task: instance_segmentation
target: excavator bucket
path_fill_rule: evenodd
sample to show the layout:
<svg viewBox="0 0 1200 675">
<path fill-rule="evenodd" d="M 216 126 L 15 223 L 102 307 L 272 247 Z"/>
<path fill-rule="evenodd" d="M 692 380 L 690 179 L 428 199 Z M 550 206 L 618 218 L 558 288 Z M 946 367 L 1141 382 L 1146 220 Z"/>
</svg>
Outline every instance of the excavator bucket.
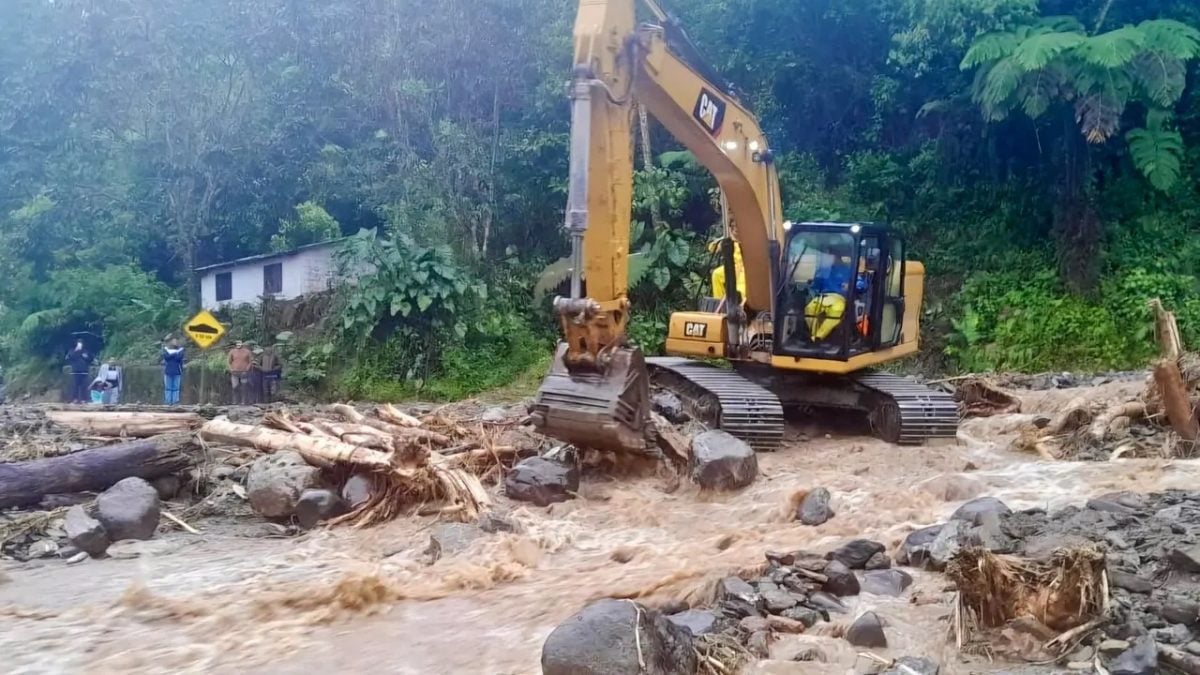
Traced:
<svg viewBox="0 0 1200 675">
<path fill-rule="evenodd" d="M 621 453 L 640 453 L 646 451 L 650 418 L 649 375 L 642 351 L 635 348 L 617 348 L 608 353 L 606 366 L 592 370 L 568 370 L 565 360 L 568 345 L 560 343 L 549 373 L 536 395 L 532 413 L 533 423 L 543 434 L 577 446 Z"/>
</svg>

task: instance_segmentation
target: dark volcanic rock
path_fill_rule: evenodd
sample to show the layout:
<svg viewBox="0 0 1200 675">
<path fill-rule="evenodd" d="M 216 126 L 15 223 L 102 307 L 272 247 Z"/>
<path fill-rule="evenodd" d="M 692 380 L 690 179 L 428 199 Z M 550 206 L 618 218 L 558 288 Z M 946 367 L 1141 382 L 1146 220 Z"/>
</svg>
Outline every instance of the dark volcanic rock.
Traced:
<svg viewBox="0 0 1200 675">
<path fill-rule="evenodd" d="M 524 460 L 515 465 L 505 478 L 505 491 L 508 497 L 515 500 L 529 502 L 542 507 L 572 499 L 579 489 L 580 479 L 578 468 L 540 457 L 533 457 Z"/>
<path fill-rule="evenodd" d="M 963 546 L 963 540 L 969 532 L 966 526 L 966 521 L 956 520 L 950 520 L 939 532 L 929 547 L 928 560 L 927 566 L 935 570 L 943 570 L 952 558 Z"/>
<path fill-rule="evenodd" d="M 938 524 L 917 530 L 907 535 L 896 557 L 897 563 L 917 567 L 925 567 L 929 560 L 929 553 L 931 546 L 945 525 Z"/>
<path fill-rule="evenodd" d="M 373 476 L 367 473 L 356 473 L 350 477 L 342 487 L 341 496 L 351 509 L 357 508 L 370 500 L 375 493 L 375 484 Z"/>
<path fill-rule="evenodd" d="M 161 513 L 160 501 L 157 491 L 147 482 L 140 478 L 126 478 L 113 485 L 96 499 L 96 518 L 104 527 L 112 541 L 127 539 L 151 539 L 158 525 Z"/>
<path fill-rule="evenodd" d="M 848 542 L 826 556 L 832 560 L 838 560 L 851 569 L 863 569 L 867 563 L 873 556 L 886 550 L 885 546 L 878 542 L 862 539 L 858 539 Z"/>
<path fill-rule="evenodd" d="M 690 609 L 667 617 L 670 622 L 687 630 L 694 636 L 698 636 L 714 632 L 718 619 L 717 615 L 710 611 Z"/>
<path fill-rule="evenodd" d="M 107 549 L 111 541 L 103 525 L 97 520 L 88 515 L 82 505 L 75 505 L 68 510 L 65 517 L 64 529 L 67 537 L 74 546 L 94 557 L 102 555 Z"/>
<path fill-rule="evenodd" d="M 784 611 L 782 615 L 786 618 L 801 622 L 808 628 L 823 620 L 823 616 L 819 611 L 803 606 L 797 606 Z"/>
<path fill-rule="evenodd" d="M 913 582 L 912 577 L 904 571 L 896 569 L 889 569 L 865 572 L 861 580 L 861 592 L 894 597 L 901 595 Z"/>
<path fill-rule="evenodd" d="M 827 592 L 814 592 L 809 598 L 809 603 L 812 607 L 838 614 L 842 614 L 848 612 L 848 607 L 835 596 Z"/>
<path fill-rule="evenodd" d="M 1135 641 L 1132 647 L 1119 655 L 1109 666 L 1109 672 L 1113 675 L 1153 675 L 1158 672 L 1158 649 L 1152 637 L 1148 636 L 1142 636 Z"/>
<path fill-rule="evenodd" d="M 806 525 L 815 526 L 823 524 L 829 520 L 835 515 L 831 507 L 831 492 L 825 488 L 816 488 L 808 493 L 800 505 L 797 512 L 797 519 Z"/>
<path fill-rule="evenodd" d="M 1183 572 L 1190 573 L 1200 573 L 1200 545 L 1195 545 L 1173 549 L 1169 555 L 1169 559 L 1173 567 Z"/>
<path fill-rule="evenodd" d="M 295 507 L 295 514 L 298 524 L 304 529 L 312 529 L 324 521 L 332 519 L 344 514 L 348 511 L 347 506 L 338 493 L 323 489 L 308 489 L 303 492 Z"/>
<path fill-rule="evenodd" d="M 881 570 L 890 568 L 892 564 L 890 557 L 886 553 L 880 552 L 871 557 L 864 566 L 866 570 Z"/>
<path fill-rule="evenodd" d="M 886 648 L 888 643 L 880 617 L 875 612 L 868 612 L 857 618 L 846 633 L 846 639 L 850 644 L 861 647 L 880 648 Z"/>
<path fill-rule="evenodd" d="M 828 581 L 824 586 L 824 590 L 837 596 L 841 597 L 858 595 L 860 591 L 860 583 L 852 570 L 844 563 L 836 559 L 829 562 L 823 573 L 828 577 Z"/>
<path fill-rule="evenodd" d="M 543 675 L 673 675 L 696 672 L 697 664 L 690 631 L 673 623 L 659 613 L 626 600 L 602 600 L 587 607 L 555 628 L 543 645 L 541 663 Z"/>
<path fill-rule="evenodd" d="M 661 415 L 673 424 L 683 424 L 689 421 L 689 417 L 684 410 L 683 404 L 679 397 L 672 392 L 665 390 L 661 390 L 655 392 L 652 396 L 651 401 L 653 411 Z"/>
<path fill-rule="evenodd" d="M 772 614 L 781 614 L 786 610 L 798 604 L 801 600 L 787 591 L 776 588 L 765 590 L 761 592 L 764 601 L 765 609 Z"/>
<path fill-rule="evenodd" d="M 984 514 L 992 513 L 1002 516 L 1011 513 L 1009 507 L 999 500 L 993 497 L 981 497 L 967 502 L 958 508 L 951 517 L 951 521 L 965 521 L 973 525 L 981 525 Z"/>
<path fill-rule="evenodd" d="M 251 465 L 246 480 L 247 497 L 253 510 L 261 516 L 268 518 L 287 518 L 291 516 L 300 497 L 304 490 L 321 486 L 320 470 L 307 464 L 299 454 L 294 452 L 277 452 L 257 458 Z"/>
<path fill-rule="evenodd" d="M 693 439 L 692 447 L 691 475 L 694 482 L 708 490 L 733 490 L 743 488 L 751 484 L 757 476 L 758 472 L 757 456 L 748 444 L 724 431 L 712 430 L 701 433 Z"/>
</svg>

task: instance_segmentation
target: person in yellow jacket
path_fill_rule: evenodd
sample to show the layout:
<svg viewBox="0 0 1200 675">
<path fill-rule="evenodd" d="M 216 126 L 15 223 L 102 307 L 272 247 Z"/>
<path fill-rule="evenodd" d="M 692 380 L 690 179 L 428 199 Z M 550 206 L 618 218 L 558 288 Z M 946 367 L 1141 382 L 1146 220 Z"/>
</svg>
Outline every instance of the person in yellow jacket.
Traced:
<svg viewBox="0 0 1200 675">
<path fill-rule="evenodd" d="M 740 243 L 735 241 L 733 254 L 736 279 L 736 288 L 744 303 L 746 291 L 745 269 L 741 251 Z M 724 264 L 718 264 L 711 273 L 712 289 L 712 297 L 719 299 L 724 299 L 726 294 L 726 273 Z M 722 241 L 718 240 L 709 243 L 708 248 L 710 253 L 718 253 Z"/>
</svg>

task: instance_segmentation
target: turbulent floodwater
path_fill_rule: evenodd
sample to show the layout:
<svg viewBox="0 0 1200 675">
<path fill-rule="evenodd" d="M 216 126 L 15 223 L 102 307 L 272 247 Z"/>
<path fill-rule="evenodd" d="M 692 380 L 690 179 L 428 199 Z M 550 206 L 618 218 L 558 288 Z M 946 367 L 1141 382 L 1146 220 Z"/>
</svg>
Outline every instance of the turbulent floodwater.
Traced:
<svg viewBox="0 0 1200 675">
<path fill-rule="evenodd" d="M 1151 491 L 1195 486 L 1200 478 L 1200 462 L 1128 460 L 1106 463 L 1047 463 L 1006 450 L 1020 416 L 966 422 L 958 443 L 906 449 L 861 436 L 826 436 L 821 425 L 804 429 L 814 440 L 793 440 L 780 452 L 759 456 L 762 475 L 752 487 L 735 495 L 709 497 L 664 476 L 590 477 L 577 500 L 543 509 L 507 504 L 526 532 L 491 536 L 464 553 L 428 566 L 421 560 L 432 521 L 415 518 L 364 531 L 317 532 L 300 539 L 241 538 L 228 524 L 209 523 L 203 537 L 177 534 L 123 548 L 123 558 L 67 566 L 58 560 L 7 569 L 0 588 L 0 672 L 249 672 L 272 673 L 347 672 L 537 674 L 541 642 L 554 627 L 592 599 L 610 596 L 635 598 L 652 605 L 672 599 L 703 600 L 721 576 L 761 564 L 766 549 L 827 549 L 852 536 L 874 538 L 893 548 L 912 529 L 943 520 L 964 500 L 988 493 L 1016 508 L 1061 506 L 1114 490 Z M 851 616 L 871 608 L 887 619 L 890 645 L 883 656 L 924 655 L 940 660 L 946 673 L 1019 672 L 1015 665 L 962 660 L 945 641 L 949 597 L 941 575 L 918 573 L 912 591 L 897 599 L 864 595 L 852 600 Z M 856 649 L 817 630 L 810 636 L 786 636 L 772 646 L 772 658 L 750 667 L 752 673 L 846 673 L 855 666 Z M 833 491 L 836 517 L 820 528 L 803 527 L 788 517 L 793 494 L 821 485 Z M 1033 396 L 1026 407 L 1050 411 L 1081 392 L 1061 391 Z M 794 653 L 816 644 L 830 658 L 827 664 L 789 662 Z M 1133 385 L 1112 385 L 1083 392 L 1093 398 L 1122 397 Z"/>
</svg>

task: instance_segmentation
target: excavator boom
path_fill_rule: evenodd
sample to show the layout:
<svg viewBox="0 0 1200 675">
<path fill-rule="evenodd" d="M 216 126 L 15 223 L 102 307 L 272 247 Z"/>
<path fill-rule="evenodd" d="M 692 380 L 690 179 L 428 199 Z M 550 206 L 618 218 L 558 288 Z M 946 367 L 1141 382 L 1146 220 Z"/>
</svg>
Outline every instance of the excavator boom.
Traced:
<svg viewBox="0 0 1200 675">
<path fill-rule="evenodd" d="M 746 254 L 746 307 L 762 310 L 771 309 L 771 253 L 777 252 L 780 235 L 778 186 L 767 143 L 754 117 L 718 84 L 707 79 L 670 49 L 664 25 L 636 24 L 635 0 L 580 0 L 574 31 L 574 68 L 570 92 L 572 116 L 566 228 L 572 243 L 571 296 L 554 301 L 564 338 L 558 349 L 550 372 L 535 401 L 533 420 L 547 434 L 576 444 L 618 451 L 635 451 L 644 447 L 649 436 L 649 375 L 642 353 L 627 343 L 626 328 L 629 316 L 628 269 L 633 182 L 633 126 L 636 105 L 642 105 L 713 173 L 725 194 Z M 653 1 L 646 4 L 655 21 L 668 22 L 667 14 Z"/>
</svg>

